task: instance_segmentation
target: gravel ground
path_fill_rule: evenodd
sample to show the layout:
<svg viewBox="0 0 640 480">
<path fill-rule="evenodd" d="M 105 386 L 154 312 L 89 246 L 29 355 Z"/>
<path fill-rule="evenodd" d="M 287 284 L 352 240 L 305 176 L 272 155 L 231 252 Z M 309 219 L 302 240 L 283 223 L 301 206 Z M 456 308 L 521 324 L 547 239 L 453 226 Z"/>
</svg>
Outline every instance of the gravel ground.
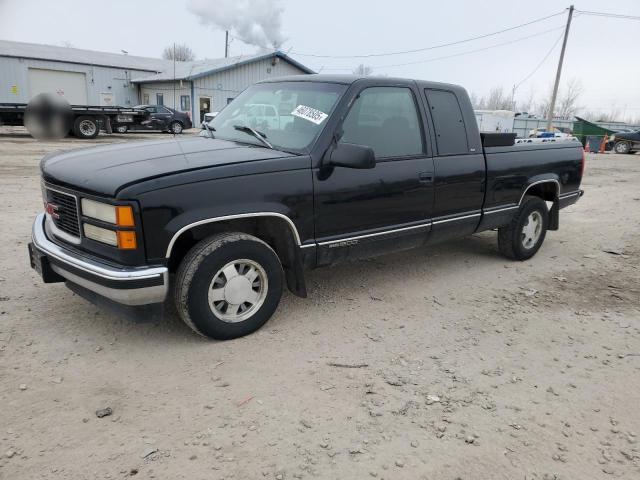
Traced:
<svg viewBox="0 0 640 480">
<path fill-rule="evenodd" d="M 5 213 L 0 236 L 3 246 L 0 268 L 0 479 L 116 479 L 132 476 L 145 479 L 369 478 L 388 479 L 640 479 L 640 156 L 589 155 L 582 201 L 561 212 L 561 230 L 550 233 L 538 255 L 526 263 L 511 262 L 498 255 L 495 234 L 490 232 L 438 246 L 310 272 L 308 300 L 285 294 L 277 314 L 260 332 L 232 342 L 212 342 L 195 335 L 170 312 L 159 320 L 142 323 L 120 318 L 81 299 L 61 284 L 44 285 L 30 269 L 26 250 L 32 219 L 41 208 L 38 163 L 45 152 L 157 136 L 152 134 L 102 136 L 91 142 L 70 139 L 55 143 L 37 142 L 18 129 L 0 129 L 0 197 Z"/>
</svg>

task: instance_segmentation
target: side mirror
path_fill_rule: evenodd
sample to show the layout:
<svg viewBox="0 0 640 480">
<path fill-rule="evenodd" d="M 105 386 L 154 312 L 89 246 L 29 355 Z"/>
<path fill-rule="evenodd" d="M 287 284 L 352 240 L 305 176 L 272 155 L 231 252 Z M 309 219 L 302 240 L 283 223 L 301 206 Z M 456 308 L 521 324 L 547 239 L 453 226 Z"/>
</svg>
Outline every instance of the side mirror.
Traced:
<svg viewBox="0 0 640 480">
<path fill-rule="evenodd" d="M 356 144 L 344 143 L 338 143 L 330 154 L 328 165 L 348 168 L 361 169 L 369 169 L 374 168 L 376 164 L 374 150 L 370 147 Z"/>
</svg>

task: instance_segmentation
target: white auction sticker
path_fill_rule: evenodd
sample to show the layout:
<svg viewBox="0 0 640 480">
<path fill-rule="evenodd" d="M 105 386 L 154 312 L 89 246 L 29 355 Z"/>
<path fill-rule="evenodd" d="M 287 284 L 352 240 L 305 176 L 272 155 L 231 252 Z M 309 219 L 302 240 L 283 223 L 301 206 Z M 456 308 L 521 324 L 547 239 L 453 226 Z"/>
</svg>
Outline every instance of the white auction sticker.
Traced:
<svg viewBox="0 0 640 480">
<path fill-rule="evenodd" d="M 307 120 L 319 126 L 328 116 L 327 114 L 319 110 L 303 105 L 298 105 L 290 114 Z"/>
</svg>

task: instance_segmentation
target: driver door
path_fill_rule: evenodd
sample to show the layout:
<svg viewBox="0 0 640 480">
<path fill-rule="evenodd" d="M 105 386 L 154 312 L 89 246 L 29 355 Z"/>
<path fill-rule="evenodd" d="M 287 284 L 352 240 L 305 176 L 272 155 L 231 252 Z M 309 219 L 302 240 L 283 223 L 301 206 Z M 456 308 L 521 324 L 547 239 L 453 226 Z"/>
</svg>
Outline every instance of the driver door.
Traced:
<svg viewBox="0 0 640 480">
<path fill-rule="evenodd" d="M 376 255 L 387 251 L 413 247 L 425 243 L 430 227 L 429 219 L 433 204 L 433 161 L 427 149 L 425 138 L 424 114 L 418 93 L 409 81 L 406 85 L 382 86 L 367 86 L 357 92 L 341 127 L 342 134 L 338 142 L 365 145 L 373 148 L 376 158 L 375 169 L 356 169 L 323 165 L 314 171 L 316 240 L 318 244 L 316 261 L 319 265 L 332 263 L 338 260 Z"/>
</svg>

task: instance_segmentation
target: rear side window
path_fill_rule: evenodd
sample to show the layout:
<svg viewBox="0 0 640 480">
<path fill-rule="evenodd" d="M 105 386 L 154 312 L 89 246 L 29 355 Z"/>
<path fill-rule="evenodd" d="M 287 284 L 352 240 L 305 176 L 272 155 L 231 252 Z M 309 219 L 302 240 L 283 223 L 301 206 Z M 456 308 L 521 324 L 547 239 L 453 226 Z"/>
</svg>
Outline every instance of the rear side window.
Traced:
<svg viewBox="0 0 640 480">
<path fill-rule="evenodd" d="M 370 87 L 362 91 L 357 99 L 353 104 L 343 123 L 343 135 L 340 142 L 357 144 L 371 147 L 374 151 L 377 158 L 414 156 L 423 154 L 422 129 L 412 90 L 402 87 Z"/>
<path fill-rule="evenodd" d="M 454 155 L 465 154 L 469 152 L 466 131 L 462 113 L 456 96 L 451 92 L 440 90 L 430 90 L 425 90 L 435 130 L 437 147 L 439 155 Z"/>
</svg>

